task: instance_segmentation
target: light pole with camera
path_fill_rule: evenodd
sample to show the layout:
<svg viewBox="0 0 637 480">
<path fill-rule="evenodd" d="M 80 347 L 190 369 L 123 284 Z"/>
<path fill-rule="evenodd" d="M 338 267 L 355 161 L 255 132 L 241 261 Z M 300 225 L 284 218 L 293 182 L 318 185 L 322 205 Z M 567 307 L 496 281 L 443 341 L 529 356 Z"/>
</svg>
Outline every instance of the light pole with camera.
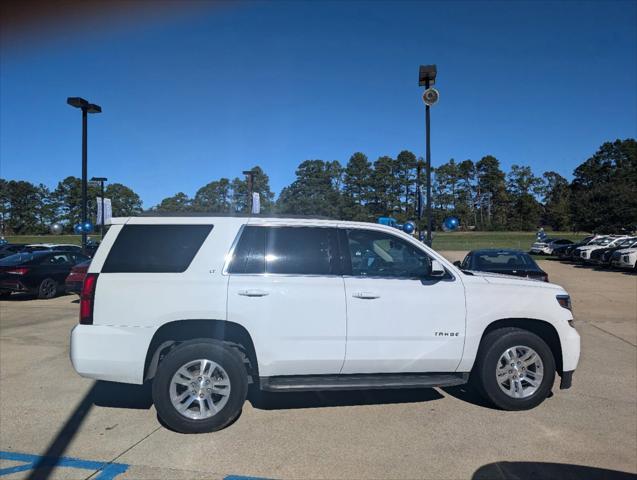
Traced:
<svg viewBox="0 0 637 480">
<path fill-rule="evenodd" d="M 430 106 L 438 102 L 439 94 L 437 90 L 431 86 L 435 83 L 437 72 L 436 65 L 421 65 L 419 69 L 419 86 L 424 86 L 425 90 L 422 97 L 425 104 L 426 143 L 426 204 L 427 226 L 427 234 L 426 241 L 427 245 L 431 247 L 432 243 L 432 223 L 431 200 L 431 167 L 430 144 Z"/>
</svg>

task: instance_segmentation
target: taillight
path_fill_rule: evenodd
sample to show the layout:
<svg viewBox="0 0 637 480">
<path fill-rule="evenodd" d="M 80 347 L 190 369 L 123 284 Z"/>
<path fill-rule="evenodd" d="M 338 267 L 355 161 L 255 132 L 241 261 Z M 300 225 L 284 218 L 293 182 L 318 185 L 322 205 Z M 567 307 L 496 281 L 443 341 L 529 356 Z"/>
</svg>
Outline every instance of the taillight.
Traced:
<svg viewBox="0 0 637 480">
<path fill-rule="evenodd" d="M 14 269 L 13 269 L 6 271 L 6 273 L 11 274 L 24 275 L 28 273 L 29 269 L 27 268 L 16 268 Z"/>
<path fill-rule="evenodd" d="M 79 323 L 85 325 L 93 325 L 93 314 L 95 290 L 98 274 L 96 273 L 88 273 L 84 279 L 80 297 L 80 318 Z"/>
</svg>

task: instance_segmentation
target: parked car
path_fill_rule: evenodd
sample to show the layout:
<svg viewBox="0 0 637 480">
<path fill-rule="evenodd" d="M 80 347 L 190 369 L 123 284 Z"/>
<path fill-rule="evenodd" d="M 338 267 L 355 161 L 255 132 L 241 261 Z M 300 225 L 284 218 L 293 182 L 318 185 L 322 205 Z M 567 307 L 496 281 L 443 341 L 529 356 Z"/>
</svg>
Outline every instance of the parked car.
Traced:
<svg viewBox="0 0 637 480">
<path fill-rule="evenodd" d="M 86 275 L 88 268 L 90 264 L 90 260 L 87 260 L 72 267 L 69 274 L 65 280 L 65 291 L 69 293 L 73 293 L 80 294 L 84 279 Z"/>
<path fill-rule="evenodd" d="M 591 253 L 596 250 L 615 246 L 624 240 L 630 237 L 622 236 L 614 236 L 610 235 L 591 242 L 587 245 L 577 248 L 574 252 L 574 259 L 583 263 L 589 263 Z"/>
<path fill-rule="evenodd" d="M 570 259 L 574 249 L 588 244 L 595 239 L 599 238 L 599 235 L 592 235 L 586 237 L 577 243 L 567 244 L 554 247 L 552 255 L 556 256 L 562 260 L 566 260 Z"/>
<path fill-rule="evenodd" d="M 529 253 L 536 254 L 542 254 L 549 255 L 553 254 L 555 248 L 562 247 L 567 245 L 571 245 L 574 243 L 570 240 L 561 238 L 554 238 L 548 237 L 543 240 L 539 240 L 533 243 Z"/>
<path fill-rule="evenodd" d="M 12 292 L 24 292 L 36 294 L 40 298 L 51 298 L 64 291 L 64 282 L 73 266 L 88 259 L 85 255 L 76 252 L 40 250 L 42 251 L 21 252 L 4 258 L 0 260 L 0 296 L 7 298 Z"/>
<path fill-rule="evenodd" d="M 25 250 L 34 251 L 50 251 L 57 250 L 72 251 L 76 252 L 81 253 L 82 249 L 81 246 L 73 244 L 64 244 L 42 243 L 37 243 L 35 244 L 29 244 L 25 246 Z"/>
<path fill-rule="evenodd" d="M 610 246 L 593 250 L 590 254 L 589 263 L 597 265 L 610 267 L 612 253 L 618 250 L 634 247 L 637 247 L 637 237 L 629 237 L 611 246 Z"/>
<path fill-rule="evenodd" d="M 637 267 L 636 263 L 637 259 L 637 248 L 629 248 L 627 249 L 623 249 L 613 252 L 611 260 L 611 265 L 616 268 L 627 269 L 631 269 L 637 271 Z"/>
<path fill-rule="evenodd" d="M 2 245 L 0 245 L 0 259 L 12 255 L 21 251 L 25 248 L 25 245 L 21 244 L 16 244 L 6 243 Z"/>
<path fill-rule="evenodd" d="M 507 410 L 527 410 L 543 402 L 551 391 L 556 371 L 561 377 L 561 388 L 569 388 L 580 355 L 580 338 L 574 327 L 569 294 L 559 285 L 484 272 L 464 272 L 436 252 L 402 231 L 379 224 L 306 219 L 208 217 L 139 217 L 114 220 L 88 270 L 81 293 L 80 320 L 71 332 L 70 355 L 76 372 L 90 378 L 136 384 L 150 381 L 156 412 L 167 426 L 181 432 L 209 432 L 227 427 L 241 412 L 250 382 L 256 388 L 275 392 L 449 386 L 472 381 L 494 405 Z"/>
<path fill-rule="evenodd" d="M 467 254 L 462 262 L 454 262 L 454 264 L 464 270 L 488 272 L 524 277 L 548 282 L 548 274 L 541 269 L 529 254 L 518 250 L 496 249 L 481 249 L 472 251 Z"/>
</svg>

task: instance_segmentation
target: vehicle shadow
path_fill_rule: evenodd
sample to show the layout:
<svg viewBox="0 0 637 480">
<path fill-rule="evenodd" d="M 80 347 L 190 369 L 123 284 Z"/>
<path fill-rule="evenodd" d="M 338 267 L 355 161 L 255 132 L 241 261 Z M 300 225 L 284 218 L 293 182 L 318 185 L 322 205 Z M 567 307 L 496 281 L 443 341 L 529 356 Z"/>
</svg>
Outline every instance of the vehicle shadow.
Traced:
<svg viewBox="0 0 637 480">
<path fill-rule="evenodd" d="M 412 389 L 360 390 L 334 391 L 304 392 L 271 392 L 261 391 L 251 386 L 248 396 L 248 400 L 254 408 L 265 410 L 273 410 L 353 406 L 426 402 L 445 398 L 438 391 L 432 388 Z"/>
<path fill-rule="evenodd" d="M 472 476 L 471 480 L 507 480 L 511 479 L 522 480 L 531 479 L 554 480 L 622 480 L 635 479 L 635 475 L 631 473 L 581 465 L 538 462 L 497 462 L 485 465 L 476 470 Z"/>
<path fill-rule="evenodd" d="M 468 403 L 481 407 L 493 410 L 497 410 L 497 408 L 495 407 L 482 397 L 479 392 L 478 392 L 468 384 L 464 384 L 458 386 L 441 388 L 444 392 L 453 397 Z"/>
<path fill-rule="evenodd" d="M 127 384 L 103 381 L 96 381 L 92 394 L 93 405 L 102 407 L 117 408 L 140 409 L 150 409 L 153 403 L 152 396 L 151 383 L 148 382 L 142 385 Z"/>
</svg>

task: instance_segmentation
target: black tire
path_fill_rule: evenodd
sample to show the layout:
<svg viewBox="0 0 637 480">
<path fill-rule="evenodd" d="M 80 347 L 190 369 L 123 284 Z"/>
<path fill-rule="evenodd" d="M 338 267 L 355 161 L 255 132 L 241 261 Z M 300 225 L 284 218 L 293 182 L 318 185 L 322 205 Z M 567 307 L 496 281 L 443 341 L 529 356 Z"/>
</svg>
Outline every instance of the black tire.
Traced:
<svg viewBox="0 0 637 480">
<path fill-rule="evenodd" d="M 508 327 L 489 332 L 482 340 L 474 368 L 471 375 L 471 382 L 486 399 L 495 406 L 504 410 L 526 410 L 536 407 L 546 399 L 550 393 L 555 379 L 555 362 L 552 352 L 544 340 L 532 332 L 518 328 Z M 543 377 L 537 390 L 526 398 L 513 398 L 505 393 L 499 386 L 496 376 L 496 370 L 501 356 L 506 350 L 516 346 L 530 347 L 538 354 L 543 364 Z"/>
<path fill-rule="evenodd" d="M 7 299 L 10 297 L 12 292 L 0 292 L 0 299 L 6 300 Z"/>
<path fill-rule="evenodd" d="M 37 295 L 39 299 L 47 299 L 54 298 L 58 294 L 59 288 L 58 283 L 54 279 L 50 278 L 46 278 L 39 284 Z"/>
<path fill-rule="evenodd" d="M 203 433 L 221 430 L 233 422 L 240 414 L 247 395 L 248 385 L 248 376 L 241 356 L 237 350 L 219 341 L 208 339 L 196 339 L 180 344 L 169 353 L 158 366 L 157 372 L 153 382 L 152 393 L 154 403 L 160 419 L 170 428 L 181 433 Z M 223 368 L 227 374 L 230 385 L 230 393 L 226 403 L 220 410 L 210 418 L 200 419 L 191 419 L 180 413 L 173 404 L 170 397 L 170 387 L 173 376 L 183 366 L 196 359 L 205 359 L 213 361 Z"/>
</svg>

